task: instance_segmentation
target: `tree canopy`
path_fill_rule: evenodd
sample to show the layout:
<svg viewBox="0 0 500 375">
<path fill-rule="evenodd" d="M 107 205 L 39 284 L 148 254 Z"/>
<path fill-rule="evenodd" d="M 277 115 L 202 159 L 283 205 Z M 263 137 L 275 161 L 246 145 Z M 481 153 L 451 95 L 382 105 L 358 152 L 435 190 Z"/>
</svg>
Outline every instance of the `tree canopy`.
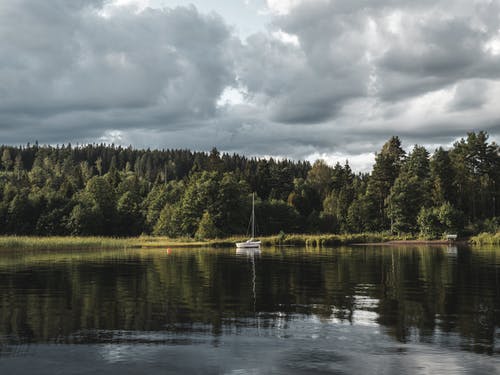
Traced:
<svg viewBox="0 0 500 375">
<path fill-rule="evenodd" d="M 256 208 L 258 234 L 271 234 L 282 232 L 338 233 L 374 231 L 391 231 L 395 233 L 412 233 L 435 237 L 445 232 L 476 231 L 499 221 L 500 167 L 499 145 L 488 141 L 487 132 L 470 133 L 447 150 L 439 148 L 431 155 L 424 147 L 416 145 L 407 156 L 398 137 L 391 137 L 377 154 L 372 173 L 354 173 L 348 163 L 331 166 L 322 160 L 311 163 L 300 161 L 248 158 L 240 155 L 221 153 L 215 148 L 209 153 L 180 150 L 140 150 L 111 145 L 59 146 L 0 146 L 0 234 L 70 235 L 102 235 L 123 236 L 149 234 L 206 238 L 247 233 L 252 191 L 257 193 Z"/>
</svg>

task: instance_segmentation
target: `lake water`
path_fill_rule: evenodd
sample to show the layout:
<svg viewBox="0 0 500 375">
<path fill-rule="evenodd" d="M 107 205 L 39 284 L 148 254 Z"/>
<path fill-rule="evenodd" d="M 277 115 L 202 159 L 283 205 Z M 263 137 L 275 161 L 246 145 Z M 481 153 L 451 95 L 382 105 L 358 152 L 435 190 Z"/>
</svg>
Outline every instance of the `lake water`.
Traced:
<svg viewBox="0 0 500 375">
<path fill-rule="evenodd" d="M 63 252 L 32 251 L 4 252 L 0 256 L 0 374 L 357 374 L 500 374 L 500 248 L 475 249 L 448 247 L 351 247 L 337 249 L 263 248 L 261 253 L 237 253 L 235 249 L 175 249 Z"/>
</svg>

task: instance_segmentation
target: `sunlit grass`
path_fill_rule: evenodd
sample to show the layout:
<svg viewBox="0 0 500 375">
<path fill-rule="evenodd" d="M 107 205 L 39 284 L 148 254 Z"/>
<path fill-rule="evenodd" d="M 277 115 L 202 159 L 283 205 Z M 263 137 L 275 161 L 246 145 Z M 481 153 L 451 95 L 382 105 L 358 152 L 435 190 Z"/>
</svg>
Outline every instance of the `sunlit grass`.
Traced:
<svg viewBox="0 0 500 375">
<path fill-rule="evenodd" d="M 82 249 L 91 248 L 124 248 L 137 246 L 136 243 L 137 239 L 131 238 L 92 237 L 73 237 L 69 236 L 59 237 L 54 236 L 48 237 L 22 236 L 0 236 L 0 248 L 7 249 L 17 249 L 21 248 L 28 249 L 53 249 L 76 248 Z"/>
<path fill-rule="evenodd" d="M 145 236 L 126 238 L 98 237 L 73 237 L 69 236 L 57 237 L 8 236 L 7 236 L 1 236 L 0 241 L 0 249 L 65 249 L 69 248 L 80 249 L 128 248 L 195 247 L 234 247 L 236 242 L 246 241 L 247 237 L 237 236 L 219 239 L 199 240 L 188 238 L 177 238 Z M 323 234 L 319 235 L 303 234 L 293 234 L 259 237 L 263 246 L 292 246 L 315 247 L 327 247 L 347 245 L 357 243 L 380 243 L 389 241 L 414 239 L 408 236 L 397 236 L 385 233 L 364 233 L 360 234 Z"/>
<path fill-rule="evenodd" d="M 187 238 L 174 239 L 165 237 L 155 237 L 145 236 L 125 238 L 101 237 L 84 237 L 62 236 L 41 237 L 35 236 L 0 236 L 0 249 L 64 249 L 68 248 L 83 249 L 123 248 L 156 247 L 186 247 L 207 246 L 211 244 L 206 241 L 197 241 Z"/>
<path fill-rule="evenodd" d="M 339 246 L 360 243 L 378 243 L 396 240 L 404 240 L 413 239 L 413 237 L 405 236 L 397 236 L 384 233 L 363 233 L 359 234 L 320 234 L 316 235 L 306 234 L 293 234 L 259 237 L 263 246 L 294 246 L 317 247 L 324 247 Z M 231 238 L 211 240 L 207 242 L 211 246 L 219 247 L 228 246 L 234 246 L 235 242 L 244 241 L 246 238 L 239 237 L 231 237 Z"/>
<path fill-rule="evenodd" d="M 492 233 L 481 233 L 478 235 L 471 237 L 470 242 L 474 245 L 479 245 L 477 246 L 486 245 L 500 245 L 500 232 L 498 232 L 494 234 Z"/>
</svg>

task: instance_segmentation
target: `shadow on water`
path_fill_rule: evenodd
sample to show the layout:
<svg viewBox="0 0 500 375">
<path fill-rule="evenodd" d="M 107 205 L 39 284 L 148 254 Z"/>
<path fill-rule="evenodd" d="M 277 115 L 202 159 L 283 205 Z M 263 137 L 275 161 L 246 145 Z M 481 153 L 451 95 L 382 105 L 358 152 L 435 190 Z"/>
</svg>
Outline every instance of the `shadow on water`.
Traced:
<svg viewBox="0 0 500 375">
<path fill-rule="evenodd" d="M 255 340 L 279 339 L 283 343 L 308 346 L 310 341 L 323 343 L 314 352 L 302 350 L 307 359 L 304 370 L 314 363 L 330 363 L 329 373 L 343 373 L 332 364 L 346 362 L 345 348 L 362 353 L 368 348 L 373 352 L 404 354 L 413 345 L 428 345 L 439 348 L 486 354 L 500 354 L 500 249 L 489 248 L 475 249 L 451 247 L 367 247 L 333 249 L 277 248 L 259 252 L 235 254 L 235 250 L 196 249 L 150 250 L 125 250 L 106 252 L 41 252 L 2 254 L 0 261 L 0 357 L 17 357 L 30 352 L 30 344 L 84 344 L 202 346 L 218 347 L 222 344 L 245 338 Z M 296 354 L 288 365 L 298 368 L 302 355 Z M 369 344 L 375 336 L 377 344 Z"/>
</svg>

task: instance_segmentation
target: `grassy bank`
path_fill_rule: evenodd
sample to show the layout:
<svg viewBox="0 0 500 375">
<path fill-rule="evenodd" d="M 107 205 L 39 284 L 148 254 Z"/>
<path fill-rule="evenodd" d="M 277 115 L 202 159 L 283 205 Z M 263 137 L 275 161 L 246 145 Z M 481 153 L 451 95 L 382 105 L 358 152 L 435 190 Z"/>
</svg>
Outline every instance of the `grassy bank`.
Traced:
<svg viewBox="0 0 500 375">
<path fill-rule="evenodd" d="M 413 237 L 401 237 L 384 233 L 363 233 L 361 234 L 341 234 L 337 235 L 333 234 L 314 235 L 302 234 L 291 234 L 283 236 L 278 235 L 263 237 L 259 237 L 263 246 L 293 246 L 316 247 L 329 247 L 346 245 L 358 243 L 380 243 L 390 241 L 413 239 Z M 215 247 L 234 246 L 235 242 L 246 240 L 240 237 L 233 237 L 228 239 L 218 240 L 209 240 L 208 244 Z"/>
<path fill-rule="evenodd" d="M 22 236 L 0 236 L 0 248 L 5 249 L 59 249 L 76 248 L 80 249 L 101 248 L 120 248 L 133 247 L 136 243 L 137 239 L 131 238 L 123 238 L 123 239 L 104 237 L 48 237 Z"/>
<path fill-rule="evenodd" d="M 0 249 L 74 249 L 96 249 L 107 248 L 111 249 L 126 248 L 199 247 L 233 247 L 236 242 L 247 240 L 242 237 L 234 237 L 201 241 L 185 238 L 175 239 L 164 237 L 145 236 L 129 238 L 91 237 L 45 237 L 23 236 L 0 236 Z M 411 239 L 406 237 L 399 237 L 381 233 L 366 233 L 364 234 L 320 235 L 297 234 L 268 236 L 259 238 L 264 246 L 293 246 L 316 247 L 326 247 L 346 245 L 357 243 L 379 243 L 389 241 Z"/>
<path fill-rule="evenodd" d="M 48 237 L 30 236 L 0 236 L 0 249 L 69 249 L 108 249 L 131 248 L 179 247 L 194 247 L 209 246 L 211 242 L 205 241 L 197 241 L 190 239 L 174 239 L 163 237 L 150 237 L 146 236 L 125 238 L 99 237 L 81 237 L 63 236 L 59 237 L 55 236 Z"/>
<path fill-rule="evenodd" d="M 320 235 L 298 234 L 291 234 L 283 236 L 278 235 L 262 237 L 258 237 L 263 246 L 290 246 L 313 247 L 329 247 L 346 245 L 358 243 L 379 243 L 391 241 L 413 239 L 413 237 L 399 236 L 390 235 L 382 233 L 366 233 L 362 234 L 346 234 L 338 235 L 328 234 Z M 242 242 L 248 239 L 247 237 L 235 236 L 227 238 L 219 239 L 214 239 L 203 241 L 197 241 L 189 239 L 174 239 L 163 237 L 141 237 L 137 239 L 136 244 L 141 247 L 214 247 L 219 248 L 230 247 L 234 247 L 236 242 Z"/>
<path fill-rule="evenodd" d="M 480 246 L 481 245 L 500 245 L 500 232 L 495 233 L 497 234 L 487 233 L 482 233 L 478 235 L 471 237 L 470 242 L 474 245 Z"/>
</svg>

